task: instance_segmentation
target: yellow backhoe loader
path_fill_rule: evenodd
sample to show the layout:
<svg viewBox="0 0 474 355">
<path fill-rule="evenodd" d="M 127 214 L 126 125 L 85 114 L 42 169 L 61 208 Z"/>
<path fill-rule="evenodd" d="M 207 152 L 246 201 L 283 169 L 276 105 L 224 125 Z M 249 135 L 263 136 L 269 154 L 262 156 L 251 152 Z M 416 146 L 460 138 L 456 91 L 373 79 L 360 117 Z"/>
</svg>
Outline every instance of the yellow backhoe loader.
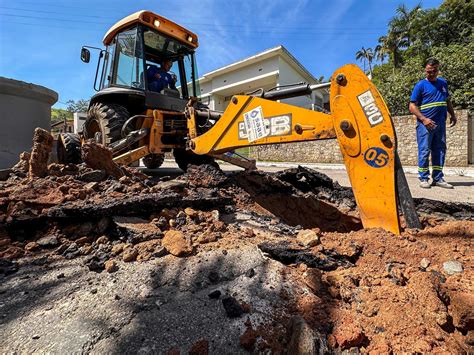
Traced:
<svg viewBox="0 0 474 355">
<path fill-rule="evenodd" d="M 251 162 L 224 154 L 241 147 L 329 139 L 338 139 L 364 227 L 381 227 L 396 234 L 400 233 L 399 205 L 409 227 L 419 227 L 419 222 L 398 156 L 396 135 L 389 111 L 377 89 L 356 65 L 345 65 L 334 72 L 329 83 L 317 84 L 297 84 L 251 94 L 233 96 L 224 112 L 213 111 L 198 101 L 199 92 L 194 49 L 198 48 L 198 38 L 194 33 L 163 17 L 149 11 L 140 11 L 121 20 L 108 31 L 103 40 L 106 49 L 97 48 L 99 56 L 94 87 L 98 92 L 92 97 L 81 137 L 63 133 L 58 144 L 58 156 L 65 162 L 79 162 L 80 156 L 79 141 L 86 139 L 94 139 L 110 148 L 117 163 L 130 164 L 142 158 L 148 168 L 157 168 L 162 164 L 165 152 L 172 151 L 179 167 L 185 171 L 188 165 L 210 163 L 217 157 L 251 170 L 255 165 Z M 330 115 L 282 103 L 277 100 L 306 95 L 320 88 L 330 88 Z M 152 86 L 149 71 L 165 60 L 171 61 L 175 85 L 157 92 Z M 90 61 L 90 47 L 83 46 L 80 57 L 85 63 Z"/>
</svg>

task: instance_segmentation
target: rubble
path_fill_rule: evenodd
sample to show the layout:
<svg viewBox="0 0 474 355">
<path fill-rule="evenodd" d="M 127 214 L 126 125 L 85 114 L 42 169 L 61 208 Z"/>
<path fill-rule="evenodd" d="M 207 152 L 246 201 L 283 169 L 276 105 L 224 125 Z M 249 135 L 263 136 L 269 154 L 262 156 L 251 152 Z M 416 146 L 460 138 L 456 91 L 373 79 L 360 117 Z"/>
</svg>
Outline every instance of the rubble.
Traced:
<svg viewBox="0 0 474 355">
<path fill-rule="evenodd" d="M 143 310 L 161 312 L 156 318 L 169 315 L 186 306 L 180 303 L 185 294 L 194 295 L 201 304 L 193 309 L 193 319 L 198 319 L 201 309 L 210 309 L 222 328 L 235 330 L 232 346 L 256 353 L 397 352 L 470 352 L 473 346 L 472 281 L 473 263 L 470 256 L 474 234 L 474 206 L 466 204 L 451 204 L 420 199 L 415 201 L 424 229 L 406 230 L 399 237 L 381 229 L 362 229 L 352 192 L 313 170 L 301 167 L 277 173 L 241 172 L 224 173 L 214 165 L 191 166 L 186 173 L 176 178 L 147 176 L 131 168 L 116 165 L 107 150 L 93 142 L 88 142 L 83 151 L 84 163 L 76 165 L 46 164 L 51 140 L 41 131 L 37 131 L 32 155 L 22 153 L 19 163 L 6 174 L 0 186 L 0 279 L 6 285 L 35 264 L 45 269 L 61 262 L 76 265 L 87 272 L 88 297 L 102 297 L 101 274 L 116 282 L 111 299 L 135 315 Z M 151 284 L 143 284 L 139 307 L 125 297 L 136 285 L 121 284 L 119 279 L 139 266 L 148 268 Z M 173 343 L 168 348 L 149 350 L 186 349 L 194 353 L 219 353 L 230 344 L 221 344 L 201 335 L 183 344 Z M 54 274 L 55 282 L 71 282 L 71 274 L 58 269 Z M 259 257 L 259 264 L 240 254 L 245 247 Z M 215 267 L 204 268 L 210 253 L 218 255 Z M 118 332 L 107 330 L 100 339 L 117 336 Z M 10 297 L 10 289 L 4 288 L 0 295 Z M 133 317 L 120 323 L 124 328 Z M 12 350 L 34 350 L 20 346 Z M 169 295 L 170 287 L 180 291 Z M 229 267 L 232 259 L 239 267 Z M 35 339 L 38 345 L 45 336 Z"/>
<path fill-rule="evenodd" d="M 33 139 L 33 145 L 31 155 L 29 159 L 29 178 L 41 177 L 45 177 L 48 173 L 48 161 L 49 157 L 53 144 L 53 138 L 51 134 L 47 131 L 40 128 L 36 128 L 34 132 Z"/>
</svg>

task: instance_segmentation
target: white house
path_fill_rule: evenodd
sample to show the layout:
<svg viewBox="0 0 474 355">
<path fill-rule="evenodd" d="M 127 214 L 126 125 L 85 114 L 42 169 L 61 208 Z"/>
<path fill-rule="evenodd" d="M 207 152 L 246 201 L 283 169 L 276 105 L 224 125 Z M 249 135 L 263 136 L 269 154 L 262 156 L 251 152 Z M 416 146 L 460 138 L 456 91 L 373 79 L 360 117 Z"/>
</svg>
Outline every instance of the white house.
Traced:
<svg viewBox="0 0 474 355">
<path fill-rule="evenodd" d="M 284 47 L 280 45 L 208 73 L 198 79 L 201 93 L 202 102 L 208 104 L 212 110 L 224 111 L 233 95 L 240 94 L 246 94 L 261 88 L 265 90 L 285 85 L 304 82 L 310 84 L 318 83 L 317 79 Z M 310 109 L 318 110 L 326 107 L 330 97 L 326 89 L 314 91 L 311 95 L 281 100 L 286 103 Z"/>
</svg>

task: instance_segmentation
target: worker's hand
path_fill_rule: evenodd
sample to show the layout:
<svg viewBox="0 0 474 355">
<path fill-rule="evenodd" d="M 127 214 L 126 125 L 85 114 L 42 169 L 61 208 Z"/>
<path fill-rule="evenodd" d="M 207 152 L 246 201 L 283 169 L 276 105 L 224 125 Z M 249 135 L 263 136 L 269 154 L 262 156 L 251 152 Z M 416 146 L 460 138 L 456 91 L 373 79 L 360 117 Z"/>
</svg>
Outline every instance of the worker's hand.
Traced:
<svg viewBox="0 0 474 355">
<path fill-rule="evenodd" d="M 427 129 L 432 130 L 436 128 L 437 127 L 436 123 L 432 120 L 428 118 L 425 117 L 422 121 L 423 124 Z"/>
<path fill-rule="evenodd" d="M 456 125 L 457 121 L 457 117 L 455 115 L 451 115 L 450 118 L 450 126 L 448 127 L 452 127 Z"/>
<path fill-rule="evenodd" d="M 160 79 L 161 78 L 160 74 L 157 73 L 153 76 L 157 79 Z"/>
</svg>

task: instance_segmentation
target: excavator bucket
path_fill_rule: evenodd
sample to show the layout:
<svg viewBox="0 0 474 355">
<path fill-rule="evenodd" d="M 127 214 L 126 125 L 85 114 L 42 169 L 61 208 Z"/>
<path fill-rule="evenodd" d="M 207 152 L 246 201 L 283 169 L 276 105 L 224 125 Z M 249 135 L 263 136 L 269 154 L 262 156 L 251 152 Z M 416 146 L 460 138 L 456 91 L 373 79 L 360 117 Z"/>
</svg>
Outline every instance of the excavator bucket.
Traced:
<svg viewBox="0 0 474 355">
<path fill-rule="evenodd" d="M 392 120 L 388 109 L 377 89 L 362 71 L 355 65 L 345 65 L 337 70 L 332 76 L 331 89 L 331 114 L 337 137 L 364 227 L 381 227 L 396 234 L 400 233 L 399 215 L 397 205 L 396 172 L 396 136 Z"/>
</svg>

